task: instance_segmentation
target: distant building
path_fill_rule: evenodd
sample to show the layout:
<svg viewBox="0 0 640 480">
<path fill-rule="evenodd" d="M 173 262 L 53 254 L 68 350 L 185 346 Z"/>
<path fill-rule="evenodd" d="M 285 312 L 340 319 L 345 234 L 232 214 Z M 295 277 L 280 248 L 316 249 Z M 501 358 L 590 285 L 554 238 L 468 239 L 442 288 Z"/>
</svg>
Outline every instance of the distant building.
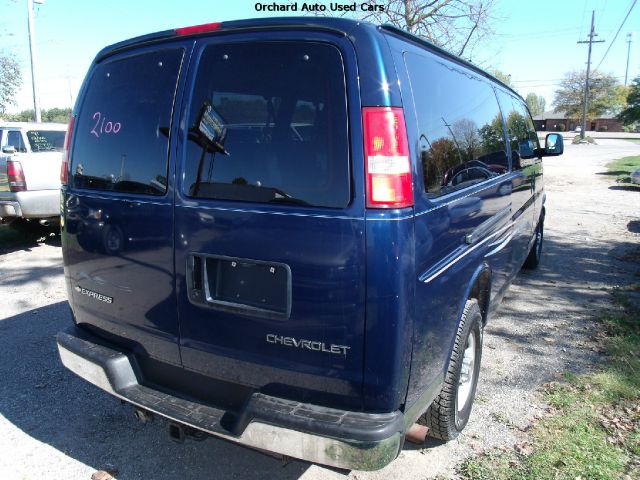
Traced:
<svg viewBox="0 0 640 480">
<path fill-rule="evenodd" d="M 576 119 L 566 118 L 566 112 L 547 111 L 533 117 L 534 124 L 537 131 L 575 131 L 577 127 L 581 124 L 580 119 Z M 592 131 L 607 131 L 618 132 L 622 131 L 622 124 L 612 115 L 607 114 L 599 117 L 587 123 L 587 130 Z"/>
</svg>

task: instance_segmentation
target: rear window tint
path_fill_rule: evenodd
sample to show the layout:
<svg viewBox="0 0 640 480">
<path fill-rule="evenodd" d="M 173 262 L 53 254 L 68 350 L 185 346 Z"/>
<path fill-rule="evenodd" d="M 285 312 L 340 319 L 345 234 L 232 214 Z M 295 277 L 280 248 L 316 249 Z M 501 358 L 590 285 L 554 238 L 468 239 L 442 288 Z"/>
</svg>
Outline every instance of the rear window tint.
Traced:
<svg viewBox="0 0 640 480">
<path fill-rule="evenodd" d="M 347 206 L 350 199 L 346 93 L 342 58 L 337 48 L 327 44 L 307 42 L 254 42 L 245 44 L 220 44 L 208 46 L 202 54 L 189 113 L 189 140 L 187 149 L 184 190 L 187 195 L 194 197 L 268 203 L 280 203 L 338 208 Z"/>
<path fill-rule="evenodd" d="M 170 122 L 179 71 L 183 55 L 183 49 L 166 49 L 106 62 L 98 65 L 93 71 L 76 124 L 74 135 L 73 162 L 71 170 L 73 186 L 88 189 L 157 195 L 164 195 L 167 187 L 167 169 Z"/>
<path fill-rule="evenodd" d="M 32 152 L 47 151 L 62 151 L 64 142 L 65 135 L 64 131 L 31 130 L 26 132 L 27 139 L 28 139 Z"/>
</svg>

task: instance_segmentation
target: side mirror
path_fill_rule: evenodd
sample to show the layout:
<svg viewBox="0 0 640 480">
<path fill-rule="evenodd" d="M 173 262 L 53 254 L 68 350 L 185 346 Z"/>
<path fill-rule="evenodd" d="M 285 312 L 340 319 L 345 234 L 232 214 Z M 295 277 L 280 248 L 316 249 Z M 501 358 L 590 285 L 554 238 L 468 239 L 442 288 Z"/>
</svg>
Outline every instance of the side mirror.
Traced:
<svg viewBox="0 0 640 480">
<path fill-rule="evenodd" d="M 2 148 L 2 152 L 6 154 L 15 154 L 17 150 L 16 149 L 14 146 L 6 146 Z"/>
<path fill-rule="evenodd" d="M 563 138 L 561 134 L 555 133 L 547 134 L 545 141 L 545 147 L 544 156 L 557 156 L 563 154 L 564 149 Z"/>
</svg>

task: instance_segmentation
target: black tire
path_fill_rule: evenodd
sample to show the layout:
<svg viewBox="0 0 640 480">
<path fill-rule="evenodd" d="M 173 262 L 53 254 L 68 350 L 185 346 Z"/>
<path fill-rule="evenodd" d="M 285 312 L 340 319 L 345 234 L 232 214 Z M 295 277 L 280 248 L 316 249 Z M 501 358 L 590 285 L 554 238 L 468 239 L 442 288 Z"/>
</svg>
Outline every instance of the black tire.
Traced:
<svg viewBox="0 0 640 480">
<path fill-rule="evenodd" d="M 524 268 L 529 269 L 534 269 L 538 267 L 541 257 L 542 253 L 542 249 L 544 237 L 544 217 L 541 217 L 535 232 L 535 240 L 527 257 L 523 265 Z"/>
<path fill-rule="evenodd" d="M 482 349 L 482 315 L 477 301 L 473 299 L 467 301 L 457 333 L 447 372 L 443 386 L 439 394 L 419 421 L 429 427 L 428 436 L 447 441 L 456 438 L 464 428 L 468 422 L 472 407 L 478 380 Z M 461 391 L 461 381 L 464 353 L 473 335 L 473 341 L 474 361 L 471 369 L 472 375 L 468 385 Z M 462 407 L 458 409 L 458 397 L 460 392 L 469 392 L 465 395 L 466 401 Z"/>
</svg>

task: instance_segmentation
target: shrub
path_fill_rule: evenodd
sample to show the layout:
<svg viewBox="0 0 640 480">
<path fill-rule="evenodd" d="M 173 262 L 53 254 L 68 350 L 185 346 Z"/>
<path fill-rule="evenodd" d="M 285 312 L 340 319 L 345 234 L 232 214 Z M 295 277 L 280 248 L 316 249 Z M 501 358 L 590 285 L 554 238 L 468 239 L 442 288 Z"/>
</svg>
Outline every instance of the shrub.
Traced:
<svg viewBox="0 0 640 480">
<path fill-rule="evenodd" d="M 591 137 L 586 135 L 584 140 L 582 140 L 580 135 L 576 135 L 572 141 L 572 144 L 587 143 L 592 144 L 596 144 L 595 140 Z"/>
<path fill-rule="evenodd" d="M 557 124 L 557 131 L 562 132 L 564 132 L 566 129 L 566 127 L 564 123 L 559 123 L 561 124 Z"/>
<path fill-rule="evenodd" d="M 598 129 L 598 131 L 603 132 L 607 132 L 608 130 L 608 126 L 606 125 L 601 125 Z"/>
</svg>

